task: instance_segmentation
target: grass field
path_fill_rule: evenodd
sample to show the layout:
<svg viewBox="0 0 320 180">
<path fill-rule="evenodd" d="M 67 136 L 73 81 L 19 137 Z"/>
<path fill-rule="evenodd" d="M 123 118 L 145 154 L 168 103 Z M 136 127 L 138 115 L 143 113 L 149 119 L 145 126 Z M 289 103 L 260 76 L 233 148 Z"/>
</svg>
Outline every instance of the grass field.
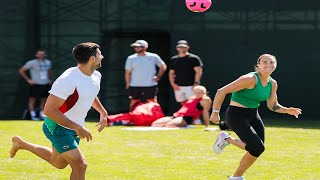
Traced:
<svg viewBox="0 0 320 180">
<path fill-rule="evenodd" d="M 227 179 L 226 176 L 232 174 L 237 166 L 244 151 L 230 145 L 222 155 L 217 155 L 210 149 L 218 131 L 207 132 L 201 127 L 180 130 L 143 132 L 120 130 L 124 127 L 109 127 L 99 134 L 94 127 L 94 123 L 86 123 L 93 134 L 93 141 L 89 143 L 82 141 L 81 148 L 86 156 L 88 162 L 87 179 L 131 179 L 179 179 L 184 180 L 189 179 L 220 180 Z M 256 164 L 247 172 L 246 178 L 250 180 L 311 180 L 320 179 L 320 121 L 294 120 L 268 120 L 266 131 L 266 151 L 258 160 Z M 42 122 L 22 121 L 0 121 L 0 136 L 0 179 L 26 179 L 30 180 L 49 179 L 68 179 L 70 172 L 69 166 L 63 170 L 55 169 L 38 157 L 26 151 L 19 151 L 14 159 L 8 158 L 11 145 L 11 137 L 17 133 L 24 139 L 42 145 L 50 146 L 50 143 L 43 134 L 41 128 Z"/>
</svg>

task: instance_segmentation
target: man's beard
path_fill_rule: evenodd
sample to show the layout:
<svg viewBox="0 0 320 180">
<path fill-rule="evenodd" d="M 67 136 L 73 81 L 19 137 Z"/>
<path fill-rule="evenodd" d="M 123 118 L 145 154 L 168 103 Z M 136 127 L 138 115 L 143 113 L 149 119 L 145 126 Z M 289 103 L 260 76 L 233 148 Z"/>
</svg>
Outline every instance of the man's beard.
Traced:
<svg viewBox="0 0 320 180">
<path fill-rule="evenodd" d="M 100 63 L 94 65 L 93 68 L 94 70 L 98 69 L 102 67 L 102 61 L 98 62 Z"/>
</svg>

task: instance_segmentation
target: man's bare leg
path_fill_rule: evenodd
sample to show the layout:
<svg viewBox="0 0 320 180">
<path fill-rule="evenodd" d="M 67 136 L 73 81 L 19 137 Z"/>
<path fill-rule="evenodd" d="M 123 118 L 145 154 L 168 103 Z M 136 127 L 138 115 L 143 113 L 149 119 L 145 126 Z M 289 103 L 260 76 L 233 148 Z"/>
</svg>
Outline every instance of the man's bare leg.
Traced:
<svg viewBox="0 0 320 180">
<path fill-rule="evenodd" d="M 30 143 L 23 140 L 18 136 L 14 136 L 12 139 L 12 143 L 13 143 L 12 147 L 10 151 L 10 157 L 13 158 L 19 150 L 26 150 L 33 153 L 34 154 L 48 162 L 53 166 L 59 169 L 61 169 L 65 168 L 68 164 L 66 160 L 60 155 L 54 147 L 51 148 L 53 149 L 43 146 L 42 146 L 35 144 Z"/>
<path fill-rule="evenodd" d="M 40 113 L 39 117 L 42 119 L 44 119 L 44 115 L 43 112 L 44 108 L 47 98 L 41 98 L 40 103 Z"/>
<path fill-rule="evenodd" d="M 28 102 L 28 108 L 30 112 L 33 111 L 35 111 L 34 107 L 36 100 L 36 98 L 34 97 L 29 97 Z"/>
<path fill-rule="evenodd" d="M 28 107 L 31 117 L 32 120 L 39 120 L 36 116 L 35 108 L 34 107 L 36 100 L 36 98 L 34 97 L 29 97 L 28 103 Z"/>
<path fill-rule="evenodd" d="M 86 159 L 83 154 L 79 148 L 78 148 L 62 153 L 61 155 L 70 165 L 72 169 L 72 172 L 70 176 L 70 180 L 84 180 L 85 178 L 85 173 L 87 168 L 87 164 Z"/>
</svg>

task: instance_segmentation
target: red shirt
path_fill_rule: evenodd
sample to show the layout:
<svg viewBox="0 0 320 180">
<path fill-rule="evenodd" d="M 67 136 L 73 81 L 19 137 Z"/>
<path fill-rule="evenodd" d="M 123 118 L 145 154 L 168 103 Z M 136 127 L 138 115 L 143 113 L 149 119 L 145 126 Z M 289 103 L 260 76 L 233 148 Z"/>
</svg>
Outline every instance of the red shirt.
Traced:
<svg viewBox="0 0 320 180">
<path fill-rule="evenodd" d="M 202 113 L 204 111 L 202 110 L 198 110 L 197 108 L 198 102 L 199 104 L 202 99 L 202 98 L 197 99 L 193 97 L 190 97 L 187 102 L 176 112 L 175 112 L 173 116 L 176 117 L 190 116 L 194 118 L 192 119 L 198 119 Z"/>
</svg>

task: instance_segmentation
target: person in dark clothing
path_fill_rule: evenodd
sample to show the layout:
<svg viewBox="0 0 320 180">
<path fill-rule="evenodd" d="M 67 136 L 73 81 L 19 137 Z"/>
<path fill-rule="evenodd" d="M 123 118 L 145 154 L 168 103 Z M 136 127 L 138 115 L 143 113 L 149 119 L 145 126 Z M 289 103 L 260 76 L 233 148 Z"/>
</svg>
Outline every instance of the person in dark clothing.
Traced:
<svg viewBox="0 0 320 180">
<path fill-rule="evenodd" d="M 179 40 L 177 44 L 176 48 L 178 52 L 178 55 L 173 56 L 171 59 L 169 74 L 169 80 L 175 94 L 176 101 L 183 105 L 193 94 L 192 87 L 199 84 L 202 76 L 203 64 L 200 58 L 196 55 L 188 52 L 190 47 L 187 41 L 183 40 Z"/>
</svg>

